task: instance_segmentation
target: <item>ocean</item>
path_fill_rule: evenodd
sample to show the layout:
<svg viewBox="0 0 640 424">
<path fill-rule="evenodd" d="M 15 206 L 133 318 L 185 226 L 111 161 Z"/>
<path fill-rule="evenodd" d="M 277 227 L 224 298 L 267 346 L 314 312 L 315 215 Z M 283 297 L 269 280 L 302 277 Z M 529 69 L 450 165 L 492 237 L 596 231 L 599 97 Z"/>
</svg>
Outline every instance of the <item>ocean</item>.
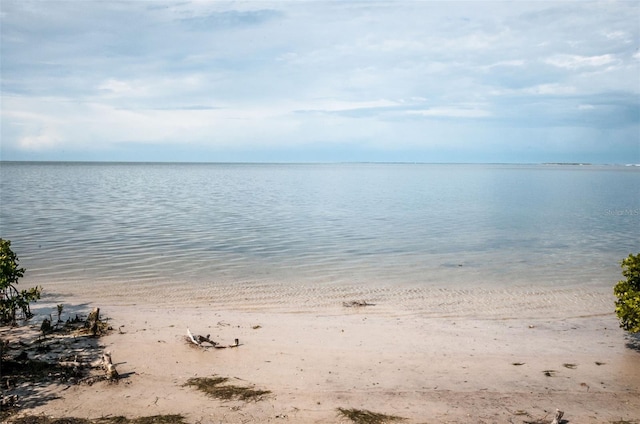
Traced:
<svg viewBox="0 0 640 424">
<path fill-rule="evenodd" d="M 640 253 L 640 167 L 581 165 L 373 164 L 245 164 L 1 162 L 0 167 L 0 237 L 10 240 L 25 270 L 25 284 L 48 284 L 121 285 L 145 287 L 181 283 L 195 287 L 280 285 L 290 290 L 353 285 L 363 288 L 398 286 L 408 292 L 422 288 L 498 290 L 511 287 L 555 288 L 587 286 L 610 287 L 621 277 L 619 261 L 630 253 Z"/>
</svg>

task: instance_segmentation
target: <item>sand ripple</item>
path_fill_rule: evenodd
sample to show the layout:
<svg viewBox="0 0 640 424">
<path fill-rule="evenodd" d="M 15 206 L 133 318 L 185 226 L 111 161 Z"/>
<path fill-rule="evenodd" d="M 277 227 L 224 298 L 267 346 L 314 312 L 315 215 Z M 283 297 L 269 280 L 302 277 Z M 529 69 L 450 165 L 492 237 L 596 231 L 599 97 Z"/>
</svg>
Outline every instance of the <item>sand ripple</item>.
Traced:
<svg viewBox="0 0 640 424">
<path fill-rule="evenodd" d="M 143 304 L 172 307 L 253 310 L 299 313 L 345 313 L 344 301 L 363 300 L 376 305 L 366 308 L 366 313 L 384 314 L 389 316 L 412 314 L 437 317 L 468 317 L 494 319 L 507 319 L 531 317 L 573 317 L 591 315 L 611 314 L 613 310 L 613 297 L 610 288 L 593 286 L 555 288 L 522 286 L 508 287 L 425 287 L 353 284 L 296 284 L 269 282 L 222 282 L 207 284 L 198 284 L 181 282 L 161 283 L 154 281 L 138 281 L 131 283 L 90 284 L 79 281 L 61 283 L 46 284 L 46 293 L 53 297 L 69 297 L 95 303 L 122 305 Z M 364 313 L 365 308 L 355 308 Z"/>
</svg>

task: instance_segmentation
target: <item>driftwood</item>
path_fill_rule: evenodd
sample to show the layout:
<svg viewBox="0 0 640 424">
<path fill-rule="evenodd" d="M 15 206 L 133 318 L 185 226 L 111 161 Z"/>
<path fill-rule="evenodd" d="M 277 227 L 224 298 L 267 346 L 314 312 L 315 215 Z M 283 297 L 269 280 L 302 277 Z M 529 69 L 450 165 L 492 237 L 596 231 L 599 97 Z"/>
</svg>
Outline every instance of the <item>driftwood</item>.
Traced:
<svg viewBox="0 0 640 424">
<path fill-rule="evenodd" d="M 89 315 L 87 319 L 87 325 L 90 331 L 93 336 L 96 336 L 99 330 L 99 325 L 100 309 L 96 307 L 93 310 Z"/>
<path fill-rule="evenodd" d="M 187 335 L 190 340 L 193 344 L 195 344 L 199 346 L 200 344 L 195 338 L 191 332 L 189 328 L 187 328 Z"/>
<path fill-rule="evenodd" d="M 202 347 L 207 347 L 202 345 L 204 344 L 202 343 L 207 343 L 214 347 L 218 347 L 218 343 L 211 340 L 209 333 L 205 336 L 197 335 L 193 335 L 190 330 L 191 329 L 187 328 L 187 334 L 190 341 L 195 344 Z"/>
<path fill-rule="evenodd" d="M 556 413 L 554 419 L 551 424 L 561 424 L 563 415 L 564 415 L 564 412 L 558 409 L 556 409 Z"/>
<path fill-rule="evenodd" d="M 208 334 L 205 336 L 195 335 L 191 332 L 189 328 L 187 328 L 187 337 L 190 342 L 198 346 L 206 348 L 210 346 L 204 346 L 203 343 L 207 343 L 211 346 L 217 349 L 223 349 L 228 347 L 232 348 L 240 346 L 239 340 L 237 337 L 234 341 L 234 344 L 226 346 L 214 341 L 210 339 L 210 335 Z"/>
<path fill-rule="evenodd" d="M 217 343 L 211 340 L 210 341 L 210 336 L 209 334 L 206 336 L 197 335 L 197 340 L 201 346 L 202 344 L 203 343 L 208 343 L 212 345 L 213 346 L 215 346 Z"/>
<path fill-rule="evenodd" d="M 217 345 L 213 346 L 217 349 L 224 349 L 228 347 L 229 348 L 233 348 L 237 347 L 241 345 L 238 338 L 237 337 L 234 341 L 234 344 L 228 345 L 229 346 L 217 344 Z"/>
<path fill-rule="evenodd" d="M 567 423 L 567 421 L 562 419 L 565 412 L 558 409 L 556 409 L 555 415 L 553 421 L 549 424 L 560 424 Z M 547 416 L 545 415 L 546 416 L 541 419 L 533 421 L 524 421 L 524 424 L 543 424 L 548 422 L 547 420 Z M 525 415 L 529 415 L 526 412 L 522 411 L 519 412 L 524 412 Z M 523 414 L 519 414 L 517 415 L 521 415 Z"/>
<path fill-rule="evenodd" d="M 106 375 L 107 380 L 113 381 L 119 379 L 119 375 L 116 369 L 114 364 L 112 362 L 111 353 L 108 351 L 104 352 L 102 359 L 103 361 L 103 368 L 105 369 Z"/>
<path fill-rule="evenodd" d="M 358 307 L 371 306 L 375 306 L 375 304 L 366 302 L 367 301 L 352 301 L 348 302 L 343 302 L 343 306 L 346 307 Z"/>
</svg>

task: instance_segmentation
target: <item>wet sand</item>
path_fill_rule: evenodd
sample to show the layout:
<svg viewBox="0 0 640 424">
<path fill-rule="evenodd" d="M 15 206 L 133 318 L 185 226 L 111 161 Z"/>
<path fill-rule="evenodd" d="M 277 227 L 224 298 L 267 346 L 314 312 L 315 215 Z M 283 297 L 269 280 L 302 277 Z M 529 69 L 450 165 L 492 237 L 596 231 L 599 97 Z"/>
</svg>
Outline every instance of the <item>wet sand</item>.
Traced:
<svg viewBox="0 0 640 424">
<path fill-rule="evenodd" d="M 357 408 L 406 418 L 408 423 L 520 423 L 546 418 L 550 423 L 556 408 L 563 410 L 569 423 L 609 423 L 620 420 L 640 421 L 640 352 L 632 346 L 634 340 L 620 330 L 613 312 L 613 298 L 608 287 L 527 288 L 494 288 L 318 286 L 301 287 L 273 284 L 229 284 L 207 289 L 185 286 L 87 286 L 79 282 L 45 287 L 45 296 L 35 309 L 40 317 L 55 312 L 55 304 L 65 303 L 65 314 L 86 313 L 97 305 L 115 329 L 99 341 L 111 354 L 122 377 L 119 383 L 43 387 L 40 394 L 51 399 L 34 405 L 27 413 L 90 418 L 121 415 L 129 417 L 182 413 L 190 423 L 265 423 L 269 422 L 322 423 L 349 422 L 337 415 L 337 408 Z M 259 402 L 218 401 L 182 384 L 192 377 L 225 376 L 236 382 L 272 392 Z M 200 349 L 185 342 L 187 329 L 227 345 L 239 338 L 238 348 Z M 367 301 L 372 306 L 346 307 L 342 302 Z"/>
</svg>

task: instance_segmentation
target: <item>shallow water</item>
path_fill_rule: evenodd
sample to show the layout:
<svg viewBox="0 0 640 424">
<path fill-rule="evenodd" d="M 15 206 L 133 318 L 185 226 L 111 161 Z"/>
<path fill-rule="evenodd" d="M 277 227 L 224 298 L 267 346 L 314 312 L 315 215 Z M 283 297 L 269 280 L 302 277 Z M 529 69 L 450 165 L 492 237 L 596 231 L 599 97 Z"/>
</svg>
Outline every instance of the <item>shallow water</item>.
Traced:
<svg viewBox="0 0 640 424">
<path fill-rule="evenodd" d="M 27 283 L 83 286 L 87 290 L 113 285 L 139 294 L 180 282 L 189 286 L 193 293 L 235 292 L 244 285 L 253 288 L 250 297 L 259 296 L 261 284 L 304 297 L 322 296 L 351 287 L 343 297 L 396 288 L 395 295 L 407 304 L 437 290 L 497 291 L 587 289 L 605 293 L 620 277 L 619 261 L 630 253 L 640 251 L 640 169 L 634 167 L 531 165 L 328 164 L 133 164 L 111 163 L 5 163 L 0 164 L 0 235 L 9 240 L 27 271 Z M 279 295 L 264 295 L 268 302 L 277 304 Z"/>
</svg>

